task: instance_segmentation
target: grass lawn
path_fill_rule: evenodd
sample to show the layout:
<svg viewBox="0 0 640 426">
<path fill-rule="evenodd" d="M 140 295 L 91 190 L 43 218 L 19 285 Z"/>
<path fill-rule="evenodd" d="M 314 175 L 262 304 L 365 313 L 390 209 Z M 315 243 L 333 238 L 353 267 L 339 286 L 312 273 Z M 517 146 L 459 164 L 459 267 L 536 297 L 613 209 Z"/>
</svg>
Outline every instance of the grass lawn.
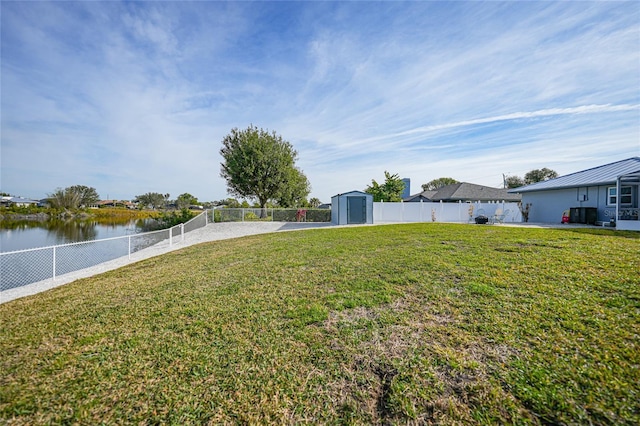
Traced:
<svg viewBox="0 0 640 426">
<path fill-rule="evenodd" d="M 409 224 L 277 233 L 197 245 L 64 286 L 42 294 L 0 305 L 0 424 L 230 424 L 639 424 L 640 416 L 640 233 L 584 229 L 539 229 L 473 225 Z"/>
</svg>

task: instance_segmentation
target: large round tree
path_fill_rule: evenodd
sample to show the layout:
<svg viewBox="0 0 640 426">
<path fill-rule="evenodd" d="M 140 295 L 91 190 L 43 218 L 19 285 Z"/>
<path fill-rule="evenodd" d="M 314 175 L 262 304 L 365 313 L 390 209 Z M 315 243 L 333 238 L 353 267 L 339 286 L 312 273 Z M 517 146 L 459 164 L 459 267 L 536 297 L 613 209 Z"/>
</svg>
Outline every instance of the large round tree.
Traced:
<svg viewBox="0 0 640 426">
<path fill-rule="evenodd" d="M 307 181 L 306 176 L 294 165 L 298 155 L 290 143 L 274 132 L 269 132 L 251 125 L 245 130 L 234 129 L 223 139 L 220 153 L 224 160 L 221 164 L 221 177 L 226 179 L 229 193 L 239 197 L 256 199 L 264 210 L 268 201 L 272 199 L 285 198 L 289 200 L 307 196 L 309 192 L 309 184 L 300 184 L 301 180 Z M 291 191 L 304 192 L 304 194 L 292 194 Z"/>
</svg>

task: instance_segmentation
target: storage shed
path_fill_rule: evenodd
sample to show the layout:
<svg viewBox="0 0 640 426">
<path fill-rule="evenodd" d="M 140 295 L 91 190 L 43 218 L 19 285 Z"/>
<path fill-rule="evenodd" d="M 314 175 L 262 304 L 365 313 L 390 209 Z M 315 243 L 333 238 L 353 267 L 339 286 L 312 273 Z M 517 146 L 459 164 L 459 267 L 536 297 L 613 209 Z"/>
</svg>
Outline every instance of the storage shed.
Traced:
<svg viewBox="0 0 640 426">
<path fill-rule="evenodd" d="M 332 223 L 337 225 L 352 224 L 373 224 L 373 196 L 364 192 L 358 191 L 352 191 L 342 194 L 338 194 L 332 197 L 331 208 L 331 219 Z"/>
</svg>

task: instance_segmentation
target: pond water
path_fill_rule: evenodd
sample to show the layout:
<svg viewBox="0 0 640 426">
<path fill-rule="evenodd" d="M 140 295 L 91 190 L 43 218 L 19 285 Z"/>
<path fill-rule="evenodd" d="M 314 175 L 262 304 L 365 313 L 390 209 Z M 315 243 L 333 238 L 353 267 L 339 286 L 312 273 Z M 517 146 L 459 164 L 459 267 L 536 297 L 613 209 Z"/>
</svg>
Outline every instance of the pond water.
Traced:
<svg viewBox="0 0 640 426">
<path fill-rule="evenodd" d="M 137 220 L 102 221 L 88 220 L 59 220 L 39 221 L 29 220 L 7 221 L 0 221 L 0 252 L 5 252 L 57 245 L 75 242 L 110 238 L 134 234 L 148 230 L 153 220 L 147 219 Z"/>
</svg>

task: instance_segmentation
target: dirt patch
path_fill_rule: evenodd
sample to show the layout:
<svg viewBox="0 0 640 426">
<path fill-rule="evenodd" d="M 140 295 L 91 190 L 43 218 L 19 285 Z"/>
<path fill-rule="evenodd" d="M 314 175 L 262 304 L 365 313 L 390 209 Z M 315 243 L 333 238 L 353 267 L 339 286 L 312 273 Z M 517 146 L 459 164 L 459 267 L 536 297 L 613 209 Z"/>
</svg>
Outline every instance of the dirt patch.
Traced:
<svg viewBox="0 0 640 426">
<path fill-rule="evenodd" d="M 353 412 L 364 413 L 370 424 L 446 424 L 460 422 L 473 422 L 472 412 L 484 401 L 493 398 L 512 399 L 503 389 L 493 373 L 503 364 L 510 361 L 517 353 L 513 348 L 472 337 L 457 327 L 458 320 L 453 316 L 419 303 L 414 299 L 402 299 L 390 305 L 373 308 L 359 308 L 331 313 L 323 325 L 324 331 L 334 336 L 331 348 L 342 352 L 344 348 L 356 348 L 346 355 L 346 362 L 341 373 L 325 392 L 330 392 L 335 398 L 337 409 L 343 415 Z M 410 394 L 405 389 L 419 389 Z M 509 414 L 501 413 L 507 419 Z"/>
</svg>

